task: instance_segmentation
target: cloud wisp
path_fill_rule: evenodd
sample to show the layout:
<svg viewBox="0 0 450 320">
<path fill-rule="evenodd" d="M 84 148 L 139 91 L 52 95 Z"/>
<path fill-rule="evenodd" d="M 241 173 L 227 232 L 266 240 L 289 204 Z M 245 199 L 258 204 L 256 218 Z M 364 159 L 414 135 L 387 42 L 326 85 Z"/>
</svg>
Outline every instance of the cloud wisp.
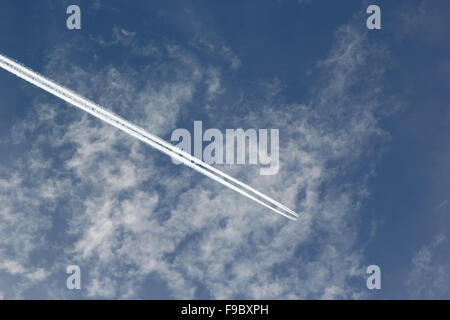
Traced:
<svg viewBox="0 0 450 320">
<path fill-rule="evenodd" d="M 172 157 L 202 174 L 243 195 L 252 200 L 289 219 L 295 221 L 299 215 L 292 210 L 264 194 L 256 190 L 244 183 L 230 176 L 185 152 L 126 120 L 64 87 L 55 83 L 5 56 L 0 55 L 0 67 L 42 89 L 54 95 L 123 131 L 153 147 L 163 153 Z"/>
<path fill-rule="evenodd" d="M 207 299 L 338 299 L 361 298 L 367 294 L 363 250 L 359 242 L 360 208 L 369 191 L 367 180 L 379 155 L 378 145 L 383 144 L 384 132 L 377 122 L 383 109 L 382 76 L 386 61 L 381 47 L 375 47 L 359 24 L 349 23 L 336 30 L 334 43 L 316 62 L 317 79 L 310 84 L 311 96 L 302 101 L 287 99 L 290 94 L 283 92 L 284 80 L 261 84 L 235 83 L 241 74 L 230 67 L 227 60 L 203 59 L 217 54 L 177 41 L 140 41 L 137 35 L 115 45 L 124 56 L 109 58 L 100 64 L 92 59 L 87 67 L 79 56 L 101 54 L 102 43 L 84 41 L 60 44 L 49 53 L 47 63 L 40 67 L 46 75 L 166 140 L 172 129 L 198 119 L 200 113 L 218 128 L 280 127 L 280 160 L 283 164 L 276 176 L 262 176 L 255 169 L 244 166 L 224 166 L 216 167 L 302 213 L 296 224 L 261 211 L 266 210 L 194 171 L 174 167 L 167 159 L 130 136 L 87 113 L 63 106 L 63 101 L 35 91 L 25 118 L 16 124 L 11 133 L 11 141 L 27 150 L 13 163 L 0 165 L 0 230 L 0 260 L 7 262 L 0 271 L 0 294 L 7 298 L 97 298 L 146 299 L 150 298 Z M 82 290 L 75 292 L 66 289 L 66 266 L 78 264 L 82 271 Z M 218 83 L 217 90 L 208 90 L 212 83 Z M 241 67 L 247 67 L 244 56 Z"/>
</svg>

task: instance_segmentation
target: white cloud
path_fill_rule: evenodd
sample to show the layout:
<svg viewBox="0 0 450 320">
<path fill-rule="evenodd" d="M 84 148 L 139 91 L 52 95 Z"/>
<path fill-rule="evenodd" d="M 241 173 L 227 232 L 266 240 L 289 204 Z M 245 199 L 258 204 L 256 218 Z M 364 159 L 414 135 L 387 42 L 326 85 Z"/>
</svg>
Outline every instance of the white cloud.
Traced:
<svg viewBox="0 0 450 320">
<path fill-rule="evenodd" d="M 45 247 L 52 241 L 40 237 L 58 231 L 50 227 L 57 217 L 65 221 L 63 242 L 52 249 L 64 255 L 52 263 L 49 271 L 64 270 L 63 265 L 68 261 L 83 265 L 89 275 L 85 295 L 93 297 L 138 297 L 144 278 L 155 275 L 163 280 L 175 298 L 195 298 L 201 286 L 214 298 L 349 298 L 359 294 L 359 289 L 351 286 L 348 280 L 359 276 L 361 253 L 357 248 L 355 219 L 360 202 L 366 194 L 366 176 L 370 174 L 370 167 L 364 167 L 365 174 L 354 179 L 347 178 L 371 148 L 371 142 L 382 137 L 376 114 L 379 104 L 374 97 L 380 92 L 376 80 L 382 72 L 371 75 L 371 86 L 365 91 L 354 90 L 376 63 L 364 35 L 356 28 L 347 25 L 337 32 L 336 42 L 330 54 L 319 66 L 318 71 L 330 77 L 316 88 L 317 94 L 311 103 L 282 106 L 267 104 L 261 112 L 253 110 L 246 120 L 228 115 L 227 120 L 236 123 L 243 121 L 254 127 L 279 127 L 282 140 L 281 167 L 278 175 L 262 177 L 255 170 L 241 167 L 224 168 L 301 213 L 301 217 L 296 224 L 274 215 L 237 194 L 198 175 L 187 168 L 173 166 L 170 161 L 121 133 L 59 102 L 53 106 L 36 100 L 37 110 L 15 130 L 16 139 L 24 141 L 27 135 L 34 138 L 45 131 L 47 139 L 39 139 L 29 153 L 31 166 L 22 165 L 17 174 L 0 181 L 1 194 L 15 194 L 5 202 L 15 204 L 2 208 L 2 235 L 17 252 L 21 252 L 19 265 L 31 265 L 30 254 Z M 188 50 L 176 45 L 165 47 L 169 62 L 159 61 L 143 70 L 134 70 L 129 66 L 115 68 L 108 66 L 96 71 L 68 65 L 71 47 L 55 49 L 46 71 L 68 86 L 159 135 L 166 135 L 186 111 L 182 108 L 192 102 L 206 76 L 209 94 L 217 94 L 225 85 L 216 69 L 206 68 Z M 36 279 L 51 278 L 41 268 L 27 276 Z M 50 211 L 54 216 L 46 215 L 40 207 L 45 201 L 51 202 Z M 18 212 L 18 199 L 30 205 Z M 36 186 L 26 185 L 31 175 Z M 27 251 L 18 249 L 27 243 Z M 121 45 L 133 46 L 132 40 Z M 26 228 L 26 235 L 18 232 Z"/>
<path fill-rule="evenodd" d="M 27 274 L 26 277 L 31 280 L 34 281 L 41 281 L 45 279 L 48 275 L 48 271 L 47 273 L 44 269 L 41 268 L 38 268 L 38 269 L 34 271 Z"/>
<path fill-rule="evenodd" d="M 18 274 L 25 273 L 26 270 L 19 262 L 10 260 L 5 260 L 7 261 L 3 261 L 0 265 L 0 269 L 6 270 L 8 272 L 12 274 Z"/>
<path fill-rule="evenodd" d="M 450 277 L 449 273 L 450 261 L 448 257 L 448 249 L 449 245 L 447 237 L 443 234 L 439 234 L 432 242 L 421 247 L 414 255 L 411 262 L 411 268 L 408 273 L 405 283 L 410 293 L 411 298 L 418 299 L 444 299 L 450 297 L 450 288 L 449 290 Z"/>
</svg>

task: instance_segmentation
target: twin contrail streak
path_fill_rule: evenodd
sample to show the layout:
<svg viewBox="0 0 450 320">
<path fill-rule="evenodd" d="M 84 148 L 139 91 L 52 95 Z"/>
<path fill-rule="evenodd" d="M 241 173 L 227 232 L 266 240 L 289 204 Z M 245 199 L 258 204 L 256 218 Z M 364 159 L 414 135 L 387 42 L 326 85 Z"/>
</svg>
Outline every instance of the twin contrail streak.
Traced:
<svg viewBox="0 0 450 320">
<path fill-rule="evenodd" d="M 104 121 L 140 140 L 146 143 L 165 154 L 178 160 L 184 164 L 218 182 L 266 207 L 279 214 L 291 220 L 296 220 L 298 214 L 285 206 L 242 182 L 232 177 L 165 141 L 113 113 L 64 87 L 48 79 L 11 59 L 0 54 L 0 67 L 33 84 Z"/>
</svg>

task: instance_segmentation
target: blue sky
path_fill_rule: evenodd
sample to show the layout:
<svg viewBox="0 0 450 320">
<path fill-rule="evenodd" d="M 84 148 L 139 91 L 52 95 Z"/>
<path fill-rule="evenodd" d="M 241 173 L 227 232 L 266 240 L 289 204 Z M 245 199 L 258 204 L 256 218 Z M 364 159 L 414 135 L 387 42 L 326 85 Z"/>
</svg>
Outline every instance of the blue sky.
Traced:
<svg viewBox="0 0 450 320">
<path fill-rule="evenodd" d="M 202 120 L 205 128 L 278 128 L 280 132 L 280 171 L 274 176 L 261 176 L 256 166 L 221 165 L 217 167 L 257 188 L 302 214 L 296 223 L 276 216 L 264 208 L 185 167 L 175 165 L 164 155 L 2 70 L 0 74 L 0 298 L 77 299 L 81 298 L 134 299 L 214 298 L 279 299 L 450 299 L 449 181 L 450 79 L 448 1 L 380 1 L 270 0 L 264 1 L 68 1 L 2 1 L 0 5 L 0 52 L 15 59 L 168 140 L 176 128 L 192 128 L 194 120 Z M 368 31 L 365 25 L 367 5 L 379 4 L 382 14 L 382 30 Z M 66 7 L 78 3 L 82 13 L 82 30 L 71 31 L 66 28 Z M 66 289 L 66 265 L 79 264 L 82 274 L 82 290 Z M 381 267 L 382 290 L 367 290 L 365 267 L 374 264 Z"/>
</svg>

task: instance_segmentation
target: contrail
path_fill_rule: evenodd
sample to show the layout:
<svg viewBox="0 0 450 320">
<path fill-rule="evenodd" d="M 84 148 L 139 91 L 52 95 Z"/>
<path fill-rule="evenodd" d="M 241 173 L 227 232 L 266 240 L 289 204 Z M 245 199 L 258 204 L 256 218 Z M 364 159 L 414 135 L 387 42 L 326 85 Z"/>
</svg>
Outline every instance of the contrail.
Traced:
<svg viewBox="0 0 450 320">
<path fill-rule="evenodd" d="M 245 196 L 281 215 L 289 219 L 294 220 L 299 216 L 297 213 L 271 198 L 240 181 L 228 175 L 184 151 L 150 133 L 106 109 L 62 86 L 50 80 L 15 61 L 5 56 L 0 54 L 0 67 L 33 84 L 104 121 L 140 140 L 146 143 L 165 154 L 176 159 L 186 165 L 216 181 Z"/>
</svg>

